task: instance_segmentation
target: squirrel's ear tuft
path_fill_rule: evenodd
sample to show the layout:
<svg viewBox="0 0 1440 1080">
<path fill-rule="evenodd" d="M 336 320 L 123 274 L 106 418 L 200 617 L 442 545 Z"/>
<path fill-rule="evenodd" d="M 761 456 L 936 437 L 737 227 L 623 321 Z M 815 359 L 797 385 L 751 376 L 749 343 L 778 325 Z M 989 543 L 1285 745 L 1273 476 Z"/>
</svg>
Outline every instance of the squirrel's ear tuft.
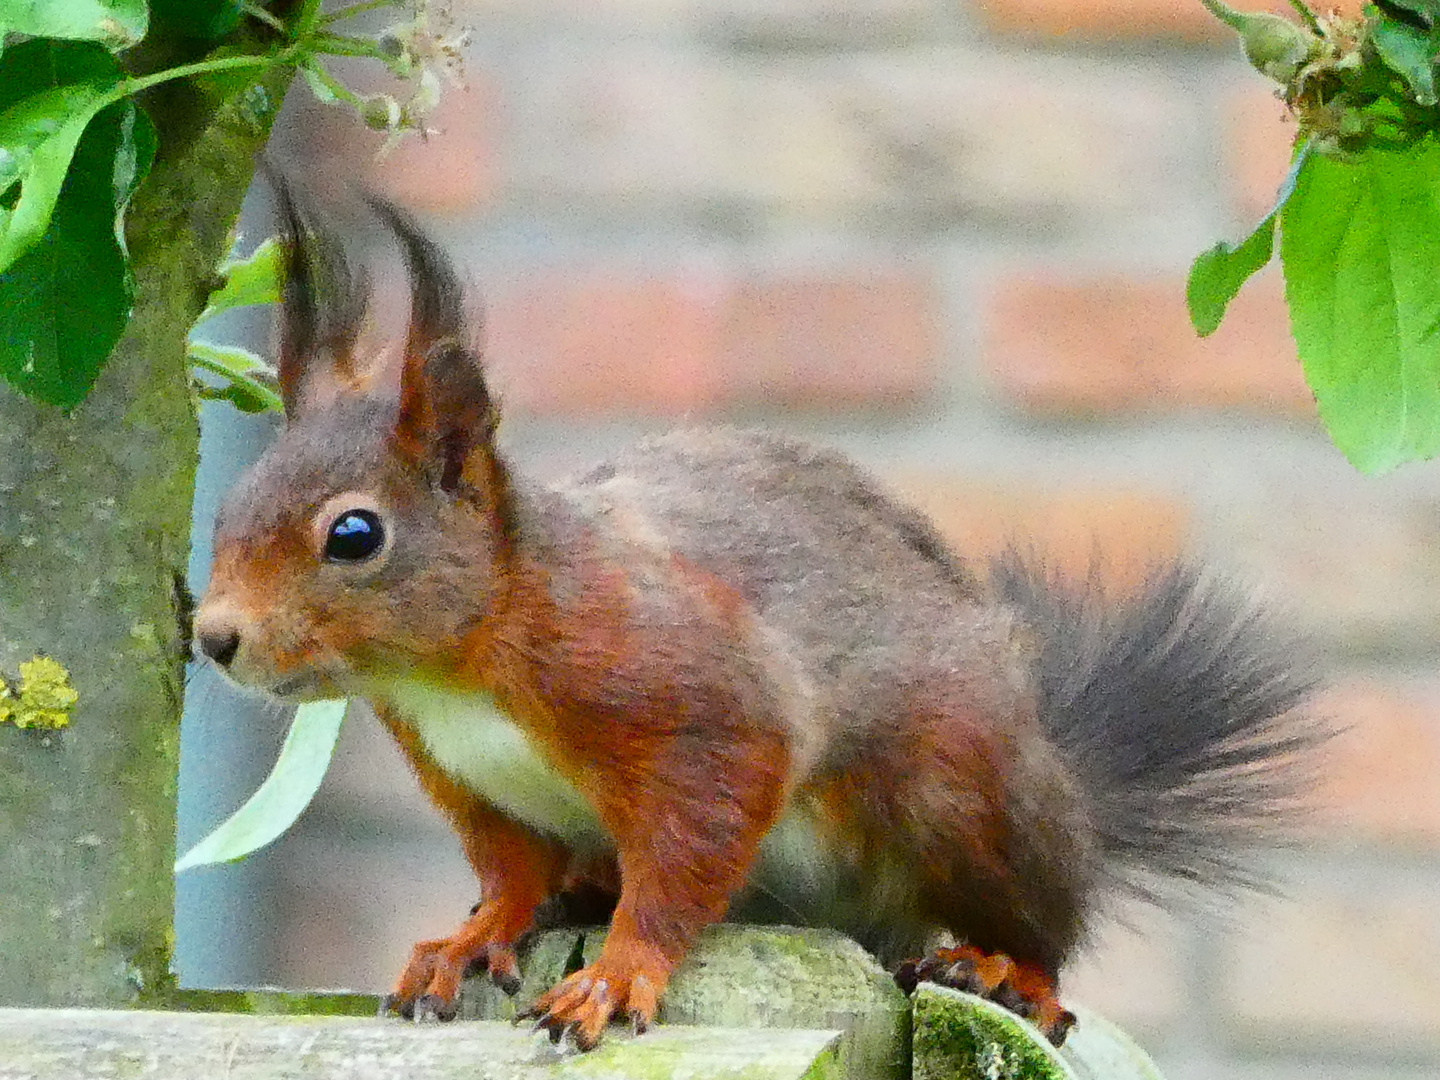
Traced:
<svg viewBox="0 0 1440 1080">
<path fill-rule="evenodd" d="M 425 355 L 437 344 L 466 341 L 466 324 L 463 288 L 444 251 L 430 239 L 410 215 L 392 203 L 371 193 L 367 198 L 369 205 L 395 237 L 401 248 L 408 274 L 411 293 L 411 313 L 407 344 L 407 357 Z"/>
<path fill-rule="evenodd" d="M 448 258 L 404 211 L 373 195 L 369 203 L 399 242 L 410 278 L 411 312 L 401 379 L 401 390 L 394 439 L 398 452 L 420 465 L 438 486 L 448 492 L 491 503 L 498 510 L 506 500 L 504 472 L 493 445 L 499 414 L 485 381 L 479 357 L 468 347 L 463 291 Z"/>
<path fill-rule="evenodd" d="M 293 419 L 321 380 L 346 384 L 355 378 L 354 348 L 364 323 L 369 293 L 367 275 L 351 271 L 340 239 L 316 224 L 284 177 L 272 169 L 271 179 L 277 205 L 284 256 L 284 273 L 278 369 L 278 380 L 286 415 Z"/>
</svg>

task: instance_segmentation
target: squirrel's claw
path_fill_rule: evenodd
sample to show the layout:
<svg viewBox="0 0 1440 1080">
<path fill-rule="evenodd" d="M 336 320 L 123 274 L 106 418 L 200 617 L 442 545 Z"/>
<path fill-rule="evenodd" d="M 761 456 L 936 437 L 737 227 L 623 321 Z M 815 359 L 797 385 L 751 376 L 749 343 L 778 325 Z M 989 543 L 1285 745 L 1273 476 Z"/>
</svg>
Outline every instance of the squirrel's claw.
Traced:
<svg viewBox="0 0 1440 1080">
<path fill-rule="evenodd" d="M 407 1003 L 393 993 L 389 993 L 380 998 L 377 1013 L 377 1018 L 384 1018 L 393 1014 L 408 1019 L 413 1018 L 413 1000 Z"/>
<path fill-rule="evenodd" d="M 514 997 L 519 993 L 522 983 L 518 970 L 497 970 L 492 967 L 490 974 L 491 982 L 509 997 Z"/>
<path fill-rule="evenodd" d="M 1061 1046 L 1076 1022 L 1075 1015 L 1059 1003 L 1055 978 L 1032 964 L 1018 963 L 1003 953 L 987 953 L 969 944 L 955 948 L 939 948 L 924 958 L 904 962 L 895 973 L 895 981 L 908 995 L 922 981 L 932 982 L 991 1000 L 1033 1024 L 1056 1046 Z"/>
<path fill-rule="evenodd" d="M 419 1022 L 452 1020 L 457 1013 L 462 976 L 489 972 L 492 982 L 511 997 L 521 988 L 518 960 L 511 945 L 496 943 L 479 943 L 461 934 L 451 938 L 421 942 L 414 947 L 406 967 L 392 992 L 381 1000 L 379 1012 L 381 1016 L 392 1014 Z"/>
<path fill-rule="evenodd" d="M 565 979 L 536 1002 L 521 1018 L 535 1017 L 535 1029 L 547 1031 L 552 1042 L 558 1044 L 566 1034 L 572 1035 L 576 1045 L 582 1051 L 596 1047 L 613 1010 L 607 982 L 580 971 Z"/>
<path fill-rule="evenodd" d="M 447 1000 L 435 994 L 424 994 L 414 1003 L 413 1018 L 415 1023 L 446 1022 L 452 1021 L 458 1013 L 458 998 Z"/>
<path fill-rule="evenodd" d="M 598 971 L 598 964 L 576 972 L 564 979 L 539 999 L 516 1019 L 535 1019 L 534 1030 L 547 1032 L 552 1042 L 558 1043 L 567 1035 L 582 1052 L 598 1046 L 606 1026 L 614 1019 L 627 1018 L 636 1035 L 646 1030 L 654 1018 L 658 1002 L 652 983 L 643 973 L 630 976 Z"/>
<path fill-rule="evenodd" d="M 518 961 L 515 951 L 508 946 L 492 945 L 471 960 L 466 970 L 467 977 L 488 972 L 491 982 L 508 996 L 514 997 L 522 987 Z"/>
</svg>

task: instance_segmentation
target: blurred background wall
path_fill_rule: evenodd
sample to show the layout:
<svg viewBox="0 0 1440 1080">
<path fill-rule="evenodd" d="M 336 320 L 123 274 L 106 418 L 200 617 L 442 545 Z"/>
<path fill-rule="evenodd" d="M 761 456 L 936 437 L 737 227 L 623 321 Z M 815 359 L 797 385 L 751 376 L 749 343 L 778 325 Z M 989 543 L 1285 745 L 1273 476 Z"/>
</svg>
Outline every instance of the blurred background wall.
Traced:
<svg viewBox="0 0 1440 1080">
<path fill-rule="evenodd" d="M 1132 1030 L 1173 1080 L 1420 1079 L 1440 1071 L 1440 463 L 1362 479 L 1327 444 L 1298 371 L 1274 272 L 1250 284 L 1215 337 L 1197 341 L 1184 315 L 1183 283 L 1190 258 L 1219 238 L 1238 239 L 1266 210 L 1285 167 L 1292 125 L 1226 33 L 1192 0 L 454 0 L 453 20 L 471 28 L 463 89 L 448 88 L 429 140 L 410 139 L 377 160 L 381 137 L 295 88 L 273 154 L 322 191 L 368 183 L 420 213 L 468 272 L 485 304 L 486 356 L 506 408 L 505 442 L 519 467 L 555 476 L 634 437 L 686 419 L 771 426 L 843 447 L 935 516 L 961 552 L 980 555 L 1017 536 L 1081 571 L 1097 556 L 1123 582 L 1148 560 L 1195 550 L 1257 582 L 1321 643 L 1333 684 L 1326 706 L 1346 730 L 1327 755 L 1309 844 L 1279 859 L 1289 896 L 1177 913 L 1120 912 L 1069 977 L 1069 992 Z M 244 864 L 182 878 L 178 918 L 180 975 L 190 984 L 269 983 L 382 990 L 414 940 L 449 932 L 476 896 L 457 846 L 372 722 L 349 723 L 334 770 L 294 834 Z M 195 839 L 250 792 L 273 760 L 285 718 L 230 703 L 202 673 L 187 718 L 181 843 Z M 228 471 L 263 441 L 264 425 L 208 413 L 199 527 Z M 271 230 L 262 192 L 246 213 L 250 242 Z"/>
</svg>

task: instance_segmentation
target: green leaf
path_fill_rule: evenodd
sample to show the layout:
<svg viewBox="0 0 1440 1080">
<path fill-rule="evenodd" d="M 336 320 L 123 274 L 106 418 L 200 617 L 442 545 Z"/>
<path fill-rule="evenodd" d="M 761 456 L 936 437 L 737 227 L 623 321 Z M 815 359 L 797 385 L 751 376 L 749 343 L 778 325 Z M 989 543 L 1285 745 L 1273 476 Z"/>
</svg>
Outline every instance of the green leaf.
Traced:
<svg viewBox="0 0 1440 1080">
<path fill-rule="evenodd" d="M 348 704 L 344 700 L 307 703 L 298 707 L 276 763 L 266 780 L 244 805 L 176 862 L 175 873 L 197 866 L 235 861 L 272 842 L 290 827 L 310 803 L 328 768 Z"/>
<path fill-rule="evenodd" d="M 0 36 L 7 32 L 20 33 L 30 37 L 95 41 L 115 52 L 138 43 L 147 33 L 148 11 L 145 0 L 0 0 Z"/>
<path fill-rule="evenodd" d="M 0 274 L 0 373 L 23 393 L 62 408 L 73 407 L 85 397 L 128 321 L 134 295 L 123 237 L 123 215 L 131 196 L 148 171 L 157 145 L 153 126 L 139 106 L 127 99 L 111 105 L 90 123 L 75 154 L 46 231 L 39 242 Z"/>
<path fill-rule="evenodd" d="M 270 411 L 284 413 L 283 402 L 275 386 L 275 371 L 259 357 L 247 350 L 236 347 L 219 347 L 193 341 L 188 344 L 188 357 L 195 366 L 226 381 L 222 387 L 203 386 L 199 392 L 203 399 L 229 401 L 242 412 L 255 413 Z"/>
<path fill-rule="evenodd" d="M 281 280 L 283 269 L 283 252 L 277 238 L 272 237 L 264 241 L 245 259 L 228 261 L 219 268 L 224 282 L 210 297 L 206 308 L 197 319 L 199 323 L 232 308 L 279 302 L 281 298 Z"/>
<path fill-rule="evenodd" d="M 1382 15 L 1375 22 L 1371 30 L 1370 39 L 1383 62 L 1406 81 L 1416 101 L 1422 105 L 1435 105 L 1437 100 L 1434 69 L 1437 53 L 1437 42 L 1433 31 L 1428 32 L 1410 24 Z"/>
<path fill-rule="evenodd" d="M 1200 337 L 1207 337 L 1218 328 L 1229 305 L 1246 281 L 1268 263 L 1273 252 L 1275 223 L 1278 215 L 1294 191 L 1297 176 L 1311 150 L 1311 144 L 1307 142 L 1297 148 L 1290 167 L 1278 190 L 1275 204 L 1247 238 L 1237 245 L 1220 242 L 1196 258 L 1189 274 L 1186 293 L 1187 305 L 1192 325 Z"/>
<path fill-rule="evenodd" d="M 1275 218 L 1273 213 L 1264 219 L 1248 237 L 1237 246 L 1219 242 L 1196 258 L 1191 268 L 1187 283 L 1186 296 L 1191 322 L 1200 337 L 1208 336 L 1218 328 L 1229 304 L 1247 280 L 1269 262 L 1273 249 Z"/>
<path fill-rule="evenodd" d="M 115 100 L 113 92 L 121 77 L 120 68 L 102 47 L 35 40 L 22 43 L 0 55 L 0 272 L 6 268 L 44 236 L 79 141 L 95 114 Z"/>
<path fill-rule="evenodd" d="M 190 358 L 199 367 L 226 378 L 244 376 L 257 378 L 263 382 L 275 382 L 276 370 L 262 358 L 247 349 L 231 346 L 216 346 L 191 339 L 187 344 Z"/>
<path fill-rule="evenodd" d="M 1428 27 L 1440 22 L 1440 0 L 1375 0 L 1378 9 L 1393 18 L 1397 11 Z"/>
<path fill-rule="evenodd" d="M 1402 151 L 1362 150 L 1346 161 L 1310 154 L 1281 216 L 1281 252 L 1292 331 L 1322 419 L 1338 449 L 1362 472 L 1379 473 L 1407 461 L 1429 458 L 1440 451 L 1440 209 L 1440 143 L 1430 137 Z"/>
<path fill-rule="evenodd" d="M 162 33 L 168 38 L 181 37 L 210 41 L 223 37 L 238 26 L 244 12 L 243 0 L 149 0 L 158 35 Z"/>
</svg>

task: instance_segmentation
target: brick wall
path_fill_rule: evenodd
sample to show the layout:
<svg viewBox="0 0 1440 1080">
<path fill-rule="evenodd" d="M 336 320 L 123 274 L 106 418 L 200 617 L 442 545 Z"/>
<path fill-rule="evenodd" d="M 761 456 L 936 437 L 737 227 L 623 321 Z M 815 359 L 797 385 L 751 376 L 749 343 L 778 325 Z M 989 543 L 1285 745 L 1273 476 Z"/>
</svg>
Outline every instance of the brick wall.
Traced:
<svg viewBox="0 0 1440 1080">
<path fill-rule="evenodd" d="M 339 112 L 295 103 L 279 142 L 314 175 L 368 181 L 427 215 L 484 291 L 493 375 L 509 405 L 508 436 L 515 458 L 552 473 L 678 418 L 769 424 L 845 447 L 932 512 L 964 551 L 987 550 L 1018 533 L 1078 569 L 1100 550 L 1121 575 L 1153 556 L 1195 549 L 1259 581 L 1320 643 L 1334 675 L 1330 710 L 1347 729 L 1325 760 L 1313 841 L 1281 858 L 1292 897 L 1131 916 L 1143 934 L 1111 926 L 1072 976 L 1073 993 L 1135 1031 L 1174 1080 L 1267 1080 L 1435 1076 L 1440 1059 L 1440 601 L 1440 466 L 1419 466 L 1379 480 L 1355 476 L 1321 436 L 1287 336 L 1278 279 L 1260 279 L 1211 341 L 1192 336 L 1181 302 L 1188 259 L 1219 237 L 1237 237 L 1266 207 L 1286 160 L 1284 111 L 1193 0 L 474 0 L 454 5 L 473 29 L 466 90 L 447 99 L 436 136 L 370 162 L 375 140 Z M 413 938 L 446 930 L 473 898 L 459 853 L 374 731 L 353 724 L 320 805 L 276 852 L 290 910 L 271 960 L 277 980 L 373 987 L 386 983 Z"/>
</svg>

